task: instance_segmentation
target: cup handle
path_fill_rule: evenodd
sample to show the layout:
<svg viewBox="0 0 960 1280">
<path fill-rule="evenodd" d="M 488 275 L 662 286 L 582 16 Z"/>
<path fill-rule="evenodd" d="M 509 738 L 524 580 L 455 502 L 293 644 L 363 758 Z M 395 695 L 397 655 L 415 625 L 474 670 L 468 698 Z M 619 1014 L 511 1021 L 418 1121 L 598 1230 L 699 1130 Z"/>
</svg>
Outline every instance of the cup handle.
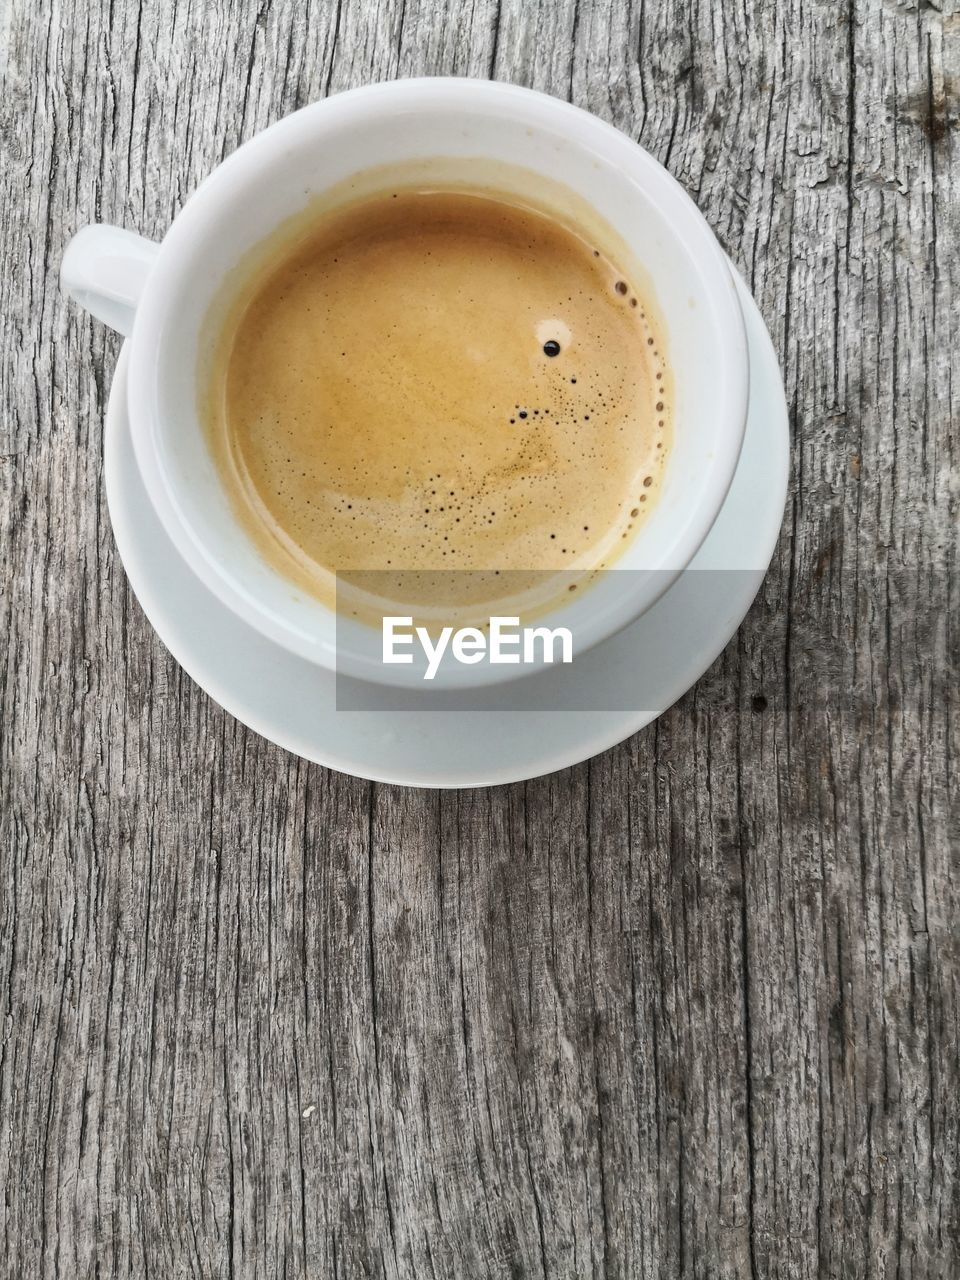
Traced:
<svg viewBox="0 0 960 1280">
<path fill-rule="evenodd" d="M 136 308 L 159 250 L 159 245 L 132 232 L 108 224 L 96 224 L 82 228 L 69 242 L 62 258 L 60 276 L 60 288 L 91 314 L 125 336 L 131 334 Z"/>
</svg>

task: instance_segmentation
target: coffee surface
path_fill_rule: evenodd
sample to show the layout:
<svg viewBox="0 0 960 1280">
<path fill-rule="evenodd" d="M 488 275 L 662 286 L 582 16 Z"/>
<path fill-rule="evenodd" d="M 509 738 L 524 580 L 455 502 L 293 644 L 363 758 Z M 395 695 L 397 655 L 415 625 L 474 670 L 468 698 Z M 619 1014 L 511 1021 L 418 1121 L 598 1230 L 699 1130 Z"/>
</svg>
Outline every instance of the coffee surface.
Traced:
<svg viewBox="0 0 960 1280">
<path fill-rule="evenodd" d="M 334 571 L 378 571 L 387 594 L 396 571 L 419 570 L 425 599 L 450 577 L 435 570 L 582 570 L 600 567 L 617 554 L 654 501 L 670 439 L 669 377 L 646 301 L 600 247 L 551 216 L 487 192 L 398 190 L 328 214 L 253 279 L 224 336 L 224 354 L 213 374 L 210 426 L 214 448 L 240 516 L 266 555 L 299 583 L 327 599 Z"/>
</svg>

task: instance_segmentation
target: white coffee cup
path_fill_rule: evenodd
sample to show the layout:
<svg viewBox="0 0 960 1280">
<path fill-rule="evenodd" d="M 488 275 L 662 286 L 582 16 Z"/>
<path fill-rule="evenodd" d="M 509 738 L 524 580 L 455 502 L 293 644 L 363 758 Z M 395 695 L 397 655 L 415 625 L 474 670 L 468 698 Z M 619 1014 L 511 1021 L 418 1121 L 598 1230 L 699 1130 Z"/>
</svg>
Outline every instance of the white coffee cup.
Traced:
<svg viewBox="0 0 960 1280">
<path fill-rule="evenodd" d="M 642 263 L 667 333 L 667 359 L 674 377 L 673 439 L 658 500 L 614 568 L 549 616 L 549 626 L 570 626 L 579 652 L 616 632 L 648 610 L 690 562 L 715 521 L 732 479 L 745 429 L 749 370 L 744 324 L 732 276 L 722 249 L 693 203 L 667 171 L 630 138 L 589 113 L 535 91 L 488 81 L 437 78 L 399 81 L 360 88 L 303 108 L 254 137 L 223 162 L 190 198 L 159 245 L 114 227 L 99 225 L 80 230 L 65 250 L 61 286 L 84 307 L 129 338 L 128 410 L 134 450 L 147 492 L 172 543 L 204 584 L 245 623 L 302 658 L 353 676 L 388 683 L 410 683 L 411 668 L 383 665 L 381 637 L 370 627 L 336 618 L 334 611 L 298 589 L 264 560 L 234 515 L 198 418 L 198 366 L 216 336 L 208 322 L 212 303 L 249 252 L 320 193 L 376 166 L 447 158 L 461 167 L 495 161 L 529 170 L 585 199 Z M 446 666 L 432 686 L 476 684 L 522 676 L 528 666 Z"/>
</svg>

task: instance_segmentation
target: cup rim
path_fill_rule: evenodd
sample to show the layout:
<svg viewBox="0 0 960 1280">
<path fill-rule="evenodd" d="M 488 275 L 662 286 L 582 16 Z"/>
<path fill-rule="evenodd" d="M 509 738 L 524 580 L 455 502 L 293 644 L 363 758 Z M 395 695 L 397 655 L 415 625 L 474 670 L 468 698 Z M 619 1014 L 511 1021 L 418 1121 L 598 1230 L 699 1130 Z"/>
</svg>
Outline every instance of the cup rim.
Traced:
<svg viewBox="0 0 960 1280">
<path fill-rule="evenodd" d="M 616 595 L 578 629 L 578 652 L 591 647 L 624 628 L 653 606 L 691 561 L 713 525 L 729 489 L 739 458 L 745 428 L 749 382 L 748 349 L 742 310 L 725 253 L 695 203 L 673 176 L 635 140 L 591 112 L 542 92 L 509 83 L 462 77 L 422 77 L 367 84 L 311 103 L 273 123 L 241 145 L 200 183 L 173 221 L 162 242 L 135 317 L 130 343 L 128 404 L 136 462 L 159 519 L 175 548 L 209 590 L 244 622 L 275 643 L 309 661 L 358 678 L 389 684 L 400 682 L 393 670 L 337 643 L 335 621 L 331 637 L 309 636 L 291 626 L 223 570 L 183 511 L 162 456 L 160 444 L 159 400 L 161 333 L 176 313 L 178 293 L 166 268 L 189 243 L 196 228 L 221 206 L 221 214 L 229 207 L 231 195 L 285 139 L 307 129 L 334 130 L 366 113 L 369 117 L 405 103 L 440 111 L 445 107 L 515 108 L 533 123 L 565 121 L 579 133 L 584 146 L 620 160 L 683 219 L 684 231 L 673 230 L 696 265 L 704 290 L 702 298 L 725 314 L 715 328 L 724 349 L 721 353 L 729 378 L 725 397 L 716 407 L 718 449 L 707 477 L 706 491 L 653 565 L 635 590 Z M 535 665 L 502 668 L 482 665 L 439 672 L 435 687 L 466 686 L 516 679 L 537 670 Z"/>
</svg>

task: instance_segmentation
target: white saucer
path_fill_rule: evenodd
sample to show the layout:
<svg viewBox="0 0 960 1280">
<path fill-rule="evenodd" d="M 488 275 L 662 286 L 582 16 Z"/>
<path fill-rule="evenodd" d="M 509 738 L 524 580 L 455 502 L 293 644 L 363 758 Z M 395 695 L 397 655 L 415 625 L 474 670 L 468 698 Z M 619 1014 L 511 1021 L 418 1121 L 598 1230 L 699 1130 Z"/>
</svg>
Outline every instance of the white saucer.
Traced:
<svg viewBox="0 0 960 1280">
<path fill-rule="evenodd" d="M 384 710 L 390 691 L 363 685 L 378 702 L 375 710 L 337 710 L 335 674 L 287 653 L 246 626 L 207 592 L 167 539 L 145 493 L 133 453 L 126 410 L 126 351 L 121 351 L 109 403 L 105 433 L 105 486 L 117 546 L 134 592 L 160 639 L 192 678 L 225 709 L 261 735 L 309 760 L 371 780 L 414 786 L 467 787 L 514 782 L 564 768 L 599 753 L 641 729 L 686 692 L 721 653 L 747 613 L 773 554 L 784 511 L 789 454 L 786 404 L 776 356 L 756 304 L 738 276 L 750 347 L 751 383 L 749 413 L 742 455 L 727 501 L 692 567 L 727 572 L 684 574 L 655 607 L 625 631 L 576 658 L 573 664 L 522 678 L 522 709 L 503 710 L 503 688 L 490 688 L 492 710 L 438 711 L 435 690 L 422 695 L 422 708 L 399 704 Z"/>
</svg>

